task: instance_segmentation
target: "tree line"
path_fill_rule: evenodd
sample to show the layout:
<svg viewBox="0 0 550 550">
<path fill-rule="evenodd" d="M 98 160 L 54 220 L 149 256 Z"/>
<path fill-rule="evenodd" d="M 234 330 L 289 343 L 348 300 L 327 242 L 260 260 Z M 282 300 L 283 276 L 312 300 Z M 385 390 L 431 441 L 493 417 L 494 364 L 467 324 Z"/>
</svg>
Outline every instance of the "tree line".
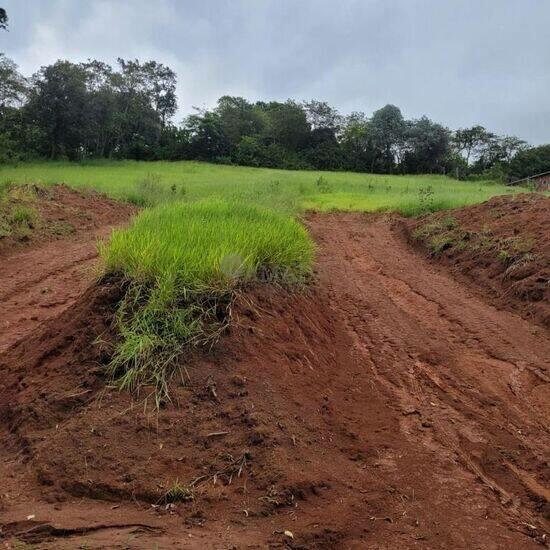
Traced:
<svg viewBox="0 0 550 550">
<path fill-rule="evenodd" d="M 249 101 L 243 97 L 222 96 L 211 109 L 198 109 L 179 124 L 173 122 L 178 107 L 176 93 L 176 73 L 159 62 L 118 59 L 115 67 L 97 60 L 78 63 L 61 60 L 42 68 L 30 77 L 23 77 L 14 61 L 0 53 L 0 162 L 11 162 L 32 158 L 83 160 L 97 158 L 149 160 L 171 160 L 194 159 L 221 163 L 294 169 L 344 170 L 378 173 L 444 173 L 459 177 L 496 177 L 511 179 L 527 176 L 537 171 L 550 170 L 550 145 L 533 148 L 517 137 L 496 135 L 480 125 L 453 131 L 427 117 L 407 120 L 397 106 L 387 105 L 369 115 L 359 111 L 344 116 L 324 101 Z"/>
</svg>

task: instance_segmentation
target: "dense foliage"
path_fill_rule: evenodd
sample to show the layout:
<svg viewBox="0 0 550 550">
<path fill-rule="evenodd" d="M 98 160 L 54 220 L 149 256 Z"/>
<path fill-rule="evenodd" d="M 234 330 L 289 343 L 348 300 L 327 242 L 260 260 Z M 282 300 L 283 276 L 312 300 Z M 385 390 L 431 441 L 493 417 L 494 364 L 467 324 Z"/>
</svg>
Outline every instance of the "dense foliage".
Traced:
<svg viewBox="0 0 550 550">
<path fill-rule="evenodd" d="M 514 137 L 496 135 L 479 126 L 452 131 L 426 117 L 415 120 L 406 120 L 397 106 L 387 105 L 369 116 L 359 111 L 344 117 L 323 101 L 250 102 L 242 97 L 222 96 L 213 109 L 198 109 L 178 126 L 172 122 L 177 109 L 175 72 L 161 63 L 119 59 L 115 68 L 94 59 L 82 64 L 62 60 L 42 68 L 29 79 L 21 75 L 13 61 L 0 54 L 0 163 L 32 158 L 83 160 L 94 158 L 111 158 L 145 160 L 201 160 L 228 164 L 297 169 L 340 170 L 377 173 L 437 173 L 463 177 L 474 175 L 511 177 L 550 169 L 547 153 L 527 148 L 526 142 Z"/>
</svg>

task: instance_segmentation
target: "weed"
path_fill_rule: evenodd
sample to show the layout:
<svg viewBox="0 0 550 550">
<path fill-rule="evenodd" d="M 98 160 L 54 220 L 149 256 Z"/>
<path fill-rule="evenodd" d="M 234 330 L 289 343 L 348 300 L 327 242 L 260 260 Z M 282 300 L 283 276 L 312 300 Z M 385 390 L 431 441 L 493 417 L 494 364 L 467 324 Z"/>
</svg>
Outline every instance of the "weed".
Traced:
<svg viewBox="0 0 550 550">
<path fill-rule="evenodd" d="M 323 194 L 330 193 L 331 189 L 331 187 L 327 180 L 322 176 L 320 176 L 316 181 L 316 185 L 318 192 Z"/>
<path fill-rule="evenodd" d="M 51 228 L 52 233 L 58 236 L 64 236 L 73 235 L 76 231 L 75 227 L 71 223 L 64 221 L 58 221 L 52 223 Z"/>
<path fill-rule="evenodd" d="M 37 224 L 39 217 L 37 210 L 35 208 L 25 205 L 15 205 L 12 209 L 9 215 L 9 220 L 12 225 L 24 225 L 31 229 L 33 229 Z"/>
<path fill-rule="evenodd" d="M 165 503 L 186 502 L 191 501 L 195 499 L 194 487 L 180 483 L 178 479 L 176 480 L 165 494 L 164 499 Z"/>
<path fill-rule="evenodd" d="M 453 246 L 454 240 L 452 236 L 448 234 L 441 234 L 435 236 L 430 239 L 429 244 L 431 249 L 433 253 L 437 255 L 449 248 Z"/>
<path fill-rule="evenodd" d="M 497 256 L 500 261 L 504 263 L 509 263 L 509 262 L 511 258 L 509 251 L 503 248 L 498 251 Z"/>
<path fill-rule="evenodd" d="M 416 228 L 413 232 L 413 236 L 415 239 L 424 240 L 434 235 L 447 231 L 451 231 L 457 227 L 457 223 L 454 217 L 450 216 L 445 216 L 443 217 L 422 225 Z"/>
<path fill-rule="evenodd" d="M 271 182 L 269 188 L 271 193 L 280 193 L 281 189 L 280 182 L 279 180 L 276 180 Z"/>
<path fill-rule="evenodd" d="M 430 185 L 426 187 L 420 187 L 418 193 L 418 197 L 420 209 L 421 212 L 430 212 L 434 211 L 434 194 L 433 187 Z"/>
<path fill-rule="evenodd" d="M 10 236 L 12 232 L 12 229 L 7 219 L 0 213 L 0 239 Z"/>
</svg>

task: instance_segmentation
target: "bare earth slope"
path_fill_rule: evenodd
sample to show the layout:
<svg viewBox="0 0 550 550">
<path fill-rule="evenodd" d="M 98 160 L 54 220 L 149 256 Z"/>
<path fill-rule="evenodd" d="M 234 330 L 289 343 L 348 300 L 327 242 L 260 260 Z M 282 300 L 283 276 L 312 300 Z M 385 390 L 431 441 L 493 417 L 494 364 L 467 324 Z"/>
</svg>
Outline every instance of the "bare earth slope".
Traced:
<svg viewBox="0 0 550 550">
<path fill-rule="evenodd" d="M 8 238 L 0 239 L 0 302 L 3 306 L 0 321 L 0 352 L 36 328 L 41 322 L 55 317 L 70 305 L 89 285 L 95 274 L 94 269 L 97 256 L 97 241 L 108 236 L 113 227 L 126 222 L 136 209 L 129 205 L 114 201 L 93 192 L 78 192 L 62 185 L 45 188 L 36 188 L 37 197 L 29 204 L 40 213 L 40 225 L 29 236 L 28 240 L 17 242 Z"/>
<path fill-rule="evenodd" d="M 473 284 L 481 291 L 483 296 L 502 308 L 510 309 L 535 322 L 550 328 L 550 197 L 534 193 L 528 194 L 498 196 L 478 205 L 470 206 L 447 212 L 440 212 L 402 222 L 411 242 L 424 248 L 431 256 L 436 258 L 464 281 Z"/>
<path fill-rule="evenodd" d="M 539 548 L 547 542 L 549 519 L 550 340 L 548 331 L 510 312 L 498 310 L 409 247 L 400 228 L 387 219 L 356 214 L 313 215 L 307 223 L 319 246 L 316 283 L 312 290 L 293 296 L 279 290 L 257 291 L 236 305 L 237 324 L 210 355 L 196 358 L 188 367 L 186 385 L 175 388 L 174 401 L 156 414 L 147 414 L 142 404 L 132 406 L 129 396 L 114 392 L 101 393 L 103 351 L 92 343 L 98 335 L 110 338 L 109 311 L 119 292 L 116 286 L 95 287 L 30 338 L 0 355 L 0 476 L 4 481 L 0 511 L 1 535 L 8 541 L 21 540 L 47 548 L 280 548 L 327 549 L 462 548 Z M 193 489 L 190 501 L 172 503 L 166 496 L 175 479 Z"/>
</svg>

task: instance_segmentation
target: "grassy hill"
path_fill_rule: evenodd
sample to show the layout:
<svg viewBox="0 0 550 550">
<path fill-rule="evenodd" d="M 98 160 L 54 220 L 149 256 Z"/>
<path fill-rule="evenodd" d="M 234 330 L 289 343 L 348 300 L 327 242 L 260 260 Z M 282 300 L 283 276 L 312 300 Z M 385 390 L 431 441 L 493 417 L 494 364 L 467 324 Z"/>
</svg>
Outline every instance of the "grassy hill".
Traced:
<svg viewBox="0 0 550 550">
<path fill-rule="evenodd" d="M 78 188 L 92 188 L 114 197 L 149 206 L 176 199 L 191 201 L 212 198 L 259 204 L 285 212 L 294 213 L 305 209 L 328 210 L 334 209 L 367 211 L 396 210 L 406 215 L 414 215 L 424 211 L 432 211 L 478 203 L 500 194 L 511 193 L 517 190 L 491 182 L 460 182 L 442 175 L 394 176 L 338 172 L 292 171 L 211 164 L 192 161 L 169 162 L 104 161 L 81 164 L 54 162 L 25 163 L 15 167 L 0 167 L 0 184 L 6 182 L 65 183 Z"/>
</svg>

